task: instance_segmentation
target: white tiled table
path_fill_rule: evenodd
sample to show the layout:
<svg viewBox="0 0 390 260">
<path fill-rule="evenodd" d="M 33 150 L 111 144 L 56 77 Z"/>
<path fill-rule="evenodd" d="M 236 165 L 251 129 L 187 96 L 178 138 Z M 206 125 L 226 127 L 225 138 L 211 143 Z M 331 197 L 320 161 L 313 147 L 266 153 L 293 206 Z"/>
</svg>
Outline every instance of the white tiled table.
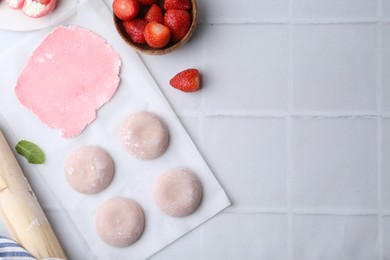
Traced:
<svg viewBox="0 0 390 260">
<path fill-rule="evenodd" d="M 233 205 L 214 218 L 156 254 L 152 259 L 218 259 L 292 259 L 296 260 L 329 259 L 390 259 L 390 0 L 245 0 L 239 1 L 197 0 L 200 14 L 199 25 L 190 42 L 176 52 L 163 56 L 140 56 L 171 104 L 218 179 L 227 191 Z M 182 93 L 168 86 L 169 79 L 179 71 L 191 67 L 199 68 L 203 77 L 203 90 L 190 94 Z M 62 214 L 48 210 L 49 215 Z M 110 8 L 112 0 L 104 0 Z"/>
<path fill-rule="evenodd" d="M 171 54 L 157 57 L 140 55 L 230 197 L 234 204 L 221 214 L 156 255 L 154 259 L 221 259 L 390 259 L 390 59 L 390 0 L 271 0 L 215 1 L 198 0 L 200 19 L 196 32 L 190 42 L 183 48 Z M 169 87 L 168 81 L 176 72 L 189 67 L 198 67 L 202 73 L 204 89 L 194 94 L 182 94 Z"/>
</svg>

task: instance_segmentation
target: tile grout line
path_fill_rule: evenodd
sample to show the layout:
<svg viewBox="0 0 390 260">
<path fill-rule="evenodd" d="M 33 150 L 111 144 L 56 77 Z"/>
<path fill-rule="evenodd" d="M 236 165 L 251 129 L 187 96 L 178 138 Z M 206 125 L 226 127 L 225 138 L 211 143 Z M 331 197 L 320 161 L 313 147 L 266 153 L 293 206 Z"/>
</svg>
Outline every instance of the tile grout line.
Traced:
<svg viewBox="0 0 390 260">
<path fill-rule="evenodd" d="M 283 25 L 293 24 L 308 25 L 323 25 L 332 24 L 336 25 L 341 24 L 374 24 L 378 22 L 377 17 L 362 17 L 360 18 L 316 18 L 318 19 L 312 18 L 276 18 L 260 19 L 256 18 L 234 19 L 211 19 L 200 22 L 199 24 L 210 25 L 238 25 L 236 26 L 245 25 L 262 25 L 266 24 Z M 382 22 L 386 23 L 390 23 L 390 19 L 383 18 Z"/>
<path fill-rule="evenodd" d="M 377 57 L 377 78 L 376 82 L 377 86 L 377 112 L 379 116 L 377 118 L 377 189 L 378 211 L 378 216 L 377 214 L 378 222 L 378 259 L 384 259 L 383 232 L 383 212 L 382 181 L 383 177 L 382 156 L 383 149 L 382 148 L 383 135 L 382 130 L 382 93 L 382 29 L 383 31 L 382 20 L 383 16 L 382 11 L 382 0 L 378 0 L 377 5 L 377 16 L 378 20 L 377 25 L 377 51 L 376 49 Z"/>
<path fill-rule="evenodd" d="M 292 209 L 291 211 L 292 215 L 296 216 L 301 215 L 310 215 L 314 216 L 318 215 L 337 216 L 369 216 L 378 217 L 378 209 L 372 210 L 340 210 L 336 209 L 336 210 L 331 209 L 327 210 L 322 210 L 300 209 Z M 288 215 L 288 209 L 284 208 L 262 208 L 260 209 L 227 209 L 220 213 L 223 214 L 230 214 L 243 215 L 250 214 L 248 215 L 259 214 L 273 214 L 271 215 L 277 214 Z M 390 210 L 383 210 L 383 217 L 390 217 Z"/>
<path fill-rule="evenodd" d="M 378 208 L 377 212 L 378 222 L 378 255 L 379 259 L 383 259 L 383 218 L 384 214 L 383 209 L 382 186 L 382 177 L 383 173 L 382 160 L 382 151 L 383 153 L 382 144 L 382 139 L 383 141 L 382 134 L 382 119 L 378 117 L 377 122 L 377 192 Z"/>
<path fill-rule="evenodd" d="M 337 216 L 378 216 L 378 210 L 341 210 L 337 209 L 319 210 L 315 210 L 308 208 L 309 209 L 301 208 L 296 209 L 291 209 L 290 212 L 294 215 L 310 215 L 314 216 L 318 215 Z M 228 209 L 223 212 L 223 214 L 238 214 L 242 215 L 251 214 L 280 214 L 287 215 L 290 211 L 285 208 L 266 208 L 262 209 L 250 208 L 248 209 Z"/>
<path fill-rule="evenodd" d="M 202 116 L 205 118 L 213 118 L 217 117 L 224 118 L 233 118 L 237 117 L 252 118 L 272 118 L 287 119 L 288 117 L 304 119 L 338 119 L 336 118 L 345 119 L 369 119 L 386 118 L 390 118 L 390 114 L 382 111 L 380 115 L 378 112 L 363 113 L 343 112 L 318 112 L 314 113 L 308 112 L 266 112 L 268 111 L 260 112 L 262 111 L 254 112 L 226 112 L 222 111 L 208 112 L 186 112 L 178 113 L 177 112 L 178 116 L 189 117 L 198 117 Z"/>
<path fill-rule="evenodd" d="M 288 66 L 287 85 L 288 103 L 287 105 L 288 109 L 286 133 L 287 149 L 287 197 L 287 250 L 287 259 L 293 260 L 293 238 L 292 215 L 292 151 L 292 125 L 293 103 L 293 31 L 294 27 L 293 22 L 293 12 L 294 0 L 289 0 L 288 5 Z"/>
</svg>

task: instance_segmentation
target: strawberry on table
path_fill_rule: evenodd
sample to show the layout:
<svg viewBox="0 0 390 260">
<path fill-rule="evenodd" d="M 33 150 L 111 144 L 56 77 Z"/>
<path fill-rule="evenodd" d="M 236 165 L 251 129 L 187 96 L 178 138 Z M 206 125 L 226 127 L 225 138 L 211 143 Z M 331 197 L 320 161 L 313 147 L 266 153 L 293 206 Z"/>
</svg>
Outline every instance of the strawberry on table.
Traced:
<svg viewBox="0 0 390 260">
<path fill-rule="evenodd" d="M 184 10 L 190 10 L 191 8 L 191 4 L 190 0 L 165 0 L 164 5 L 164 9 L 167 10 L 175 9 Z"/>
<path fill-rule="evenodd" d="M 182 39 L 186 35 L 190 28 L 191 24 L 191 19 L 190 15 L 188 11 L 182 10 L 167 10 L 164 16 L 164 25 L 166 25 L 170 30 L 172 34 L 172 42 L 176 42 Z"/>
<path fill-rule="evenodd" d="M 200 89 L 200 74 L 198 70 L 193 68 L 190 68 L 176 74 L 169 82 L 171 86 L 175 88 L 184 92 L 194 92 Z"/>
<path fill-rule="evenodd" d="M 150 47 L 157 48 L 162 48 L 166 46 L 169 42 L 171 35 L 169 28 L 162 24 L 155 22 L 151 22 L 146 25 L 146 27 L 144 33 L 145 39 L 147 43 Z"/>
<path fill-rule="evenodd" d="M 139 4 L 137 0 L 114 0 L 112 5 L 115 15 L 120 19 L 124 21 L 130 20 L 136 17 L 140 9 L 140 8 Z"/>
<path fill-rule="evenodd" d="M 150 22 L 154 21 L 162 24 L 163 22 L 163 14 L 161 8 L 155 4 L 152 4 L 148 11 L 147 12 L 144 17 L 148 22 Z"/>
<path fill-rule="evenodd" d="M 123 25 L 127 33 L 133 42 L 143 44 L 141 43 L 145 43 L 144 31 L 146 26 L 149 23 L 144 19 L 140 18 L 136 18 L 134 19 L 129 21 L 125 21 L 124 20 Z"/>
</svg>

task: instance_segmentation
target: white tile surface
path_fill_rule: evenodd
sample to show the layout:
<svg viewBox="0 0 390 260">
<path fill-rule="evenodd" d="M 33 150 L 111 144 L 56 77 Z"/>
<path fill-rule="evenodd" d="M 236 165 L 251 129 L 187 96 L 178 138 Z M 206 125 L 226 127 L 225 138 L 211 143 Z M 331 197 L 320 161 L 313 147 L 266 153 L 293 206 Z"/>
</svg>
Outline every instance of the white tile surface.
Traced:
<svg viewBox="0 0 390 260">
<path fill-rule="evenodd" d="M 181 259 L 184 255 L 186 260 L 197 260 L 202 259 L 202 239 L 203 235 L 202 228 L 198 228 L 185 235 L 163 250 L 159 252 L 150 258 L 148 258 L 152 260 L 157 259 Z"/>
<path fill-rule="evenodd" d="M 388 210 L 390 196 L 387 191 L 390 180 L 386 172 L 387 152 L 377 157 L 387 139 L 388 119 L 383 120 L 383 129 L 378 130 L 380 109 L 389 110 L 390 91 L 385 90 L 390 85 L 387 70 L 390 65 L 388 22 L 383 24 L 383 36 L 378 29 L 381 25 L 375 22 L 382 9 L 384 17 L 390 18 L 390 0 L 348 0 L 332 0 L 244 1 L 238 5 L 199 0 L 201 22 L 194 39 L 185 50 L 162 58 L 148 58 L 146 63 L 152 67 L 155 78 L 166 80 L 164 73 L 160 75 L 158 66 L 162 63 L 178 68 L 182 64 L 201 67 L 205 79 L 202 94 L 196 102 L 187 104 L 180 96 L 166 95 L 179 111 L 197 113 L 200 119 L 199 148 L 230 196 L 234 204 L 228 211 L 201 227 L 202 259 L 390 259 L 389 244 L 390 239 L 389 216 L 382 220 L 382 208 Z M 159 259 L 179 259 L 173 251 Z M 191 244 L 183 241 L 183 246 L 192 252 Z M 383 54 L 377 46 L 383 46 Z M 195 237 L 195 248 L 199 248 Z M 384 167 L 377 167 L 380 161 Z M 351 114 L 357 117 L 344 117 Z"/>
<path fill-rule="evenodd" d="M 376 209 L 377 193 L 377 178 L 376 135 L 377 131 L 376 120 L 368 119 L 324 118 L 322 119 L 294 119 L 292 130 L 292 148 L 293 152 L 292 159 L 292 199 L 293 207 L 298 208 L 323 209 Z"/>
<path fill-rule="evenodd" d="M 390 18 L 390 1 L 388 0 L 382 0 L 383 10 L 383 16 L 387 18 Z"/>
<path fill-rule="evenodd" d="M 281 111 L 287 109 L 287 87 L 288 55 L 288 35 L 287 26 L 283 25 L 216 25 L 207 27 L 202 36 L 208 41 L 205 50 L 205 69 L 208 79 L 203 92 L 205 103 L 204 110 L 224 113 L 229 112 L 250 112 L 269 110 Z"/>
<path fill-rule="evenodd" d="M 321 18 L 375 18 L 377 13 L 377 1 L 367 0 L 294 0 L 294 17 L 299 18 L 312 18 L 316 19 Z"/>
<path fill-rule="evenodd" d="M 390 101 L 389 103 L 390 97 L 390 24 L 384 24 L 383 26 L 382 43 L 382 48 L 383 52 L 382 57 L 382 76 L 383 86 L 382 103 L 382 107 L 383 111 L 388 112 L 390 112 Z"/>
<path fill-rule="evenodd" d="M 294 26 L 293 45 L 293 93 L 293 102 L 295 111 L 311 111 L 342 112 L 346 111 L 367 112 L 375 111 L 376 107 L 376 29 L 375 24 L 321 24 L 319 25 L 298 25 Z"/>
<path fill-rule="evenodd" d="M 245 0 L 238 2 L 228 2 L 221 0 L 213 0 L 212 3 L 205 1 L 198 1 L 200 12 L 200 17 L 201 21 L 214 22 L 232 22 L 255 21 L 272 18 L 287 18 L 288 12 L 288 0 L 264 0 L 260 1 L 252 0 Z"/>
<path fill-rule="evenodd" d="M 387 118 L 383 120 L 382 126 L 383 140 L 382 140 L 383 158 L 382 162 L 383 166 L 382 187 L 383 209 L 388 210 L 390 210 L 390 160 L 387 158 L 390 158 L 390 118 Z"/>
<path fill-rule="evenodd" d="M 204 251 L 202 259 L 224 259 L 228 260 L 241 259 L 287 259 L 287 220 L 286 215 L 281 214 L 276 215 L 272 214 L 242 214 L 230 214 L 222 214 L 203 226 L 203 247 Z"/>
<path fill-rule="evenodd" d="M 384 259 L 390 259 L 390 216 L 386 216 L 383 220 L 383 235 L 384 243 L 383 241 L 384 253 Z"/>
<path fill-rule="evenodd" d="M 287 206 L 287 162 L 286 123 L 284 119 L 260 118 L 206 118 L 204 121 L 204 131 L 208 133 L 204 135 L 203 149 L 201 148 L 216 176 L 227 191 L 231 200 L 233 209 L 283 208 Z"/>
<path fill-rule="evenodd" d="M 323 260 L 346 259 L 362 260 L 377 259 L 377 216 L 343 216 L 313 215 L 300 215 L 298 216 L 293 216 L 293 220 L 292 224 L 293 228 L 293 259 L 299 260 L 304 259 L 319 259 Z"/>
</svg>

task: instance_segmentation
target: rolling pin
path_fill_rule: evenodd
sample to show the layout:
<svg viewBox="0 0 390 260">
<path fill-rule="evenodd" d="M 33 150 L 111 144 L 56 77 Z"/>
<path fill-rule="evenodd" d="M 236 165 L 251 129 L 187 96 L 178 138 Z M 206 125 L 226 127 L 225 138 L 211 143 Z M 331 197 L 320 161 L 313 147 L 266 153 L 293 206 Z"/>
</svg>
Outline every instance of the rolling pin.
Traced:
<svg viewBox="0 0 390 260">
<path fill-rule="evenodd" d="M 27 180 L 24 175 L 16 159 L 3 134 L 0 129 L 0 215 L 8 229 L 14 240 L 27 250 L 31 254 L 38 259 L 51 258 L 57 258 L 66 259 L 66 256 L 52 228 L 39 203 Z"/>
</svg>

